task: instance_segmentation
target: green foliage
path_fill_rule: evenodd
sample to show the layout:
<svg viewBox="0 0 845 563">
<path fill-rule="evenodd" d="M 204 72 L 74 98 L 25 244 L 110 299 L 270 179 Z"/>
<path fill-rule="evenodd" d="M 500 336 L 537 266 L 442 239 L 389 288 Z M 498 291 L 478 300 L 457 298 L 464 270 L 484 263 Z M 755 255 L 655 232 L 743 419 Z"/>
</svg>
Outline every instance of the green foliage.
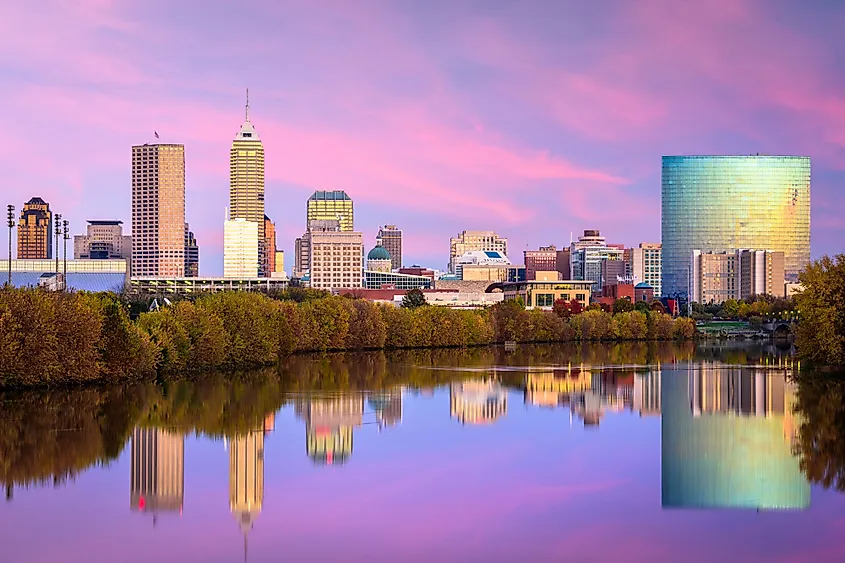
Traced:
<svg viewBox="0 0 845 563">
<path fill-rule="evenodd" d="M 809 264 L 799 277 L 803 290 L 796 298 L 800 319 L 795 331 L 797 349 L 802 358 L 819 365 L 845 365 L 845 253 L 831 258 L 826 256 Z"/>
<path fill-rule="evenodd" d="M 273 365 L 295 353 L 366 349 L 482 346 L 497 342 L 565 342 L 577 340 L 624 340 L 692 338 L 694 324 L 654 312 L 626 311 L 615 315 L 599 310 L 581 311 L 577 301 L 556 304 L 557 311 L 526 310 L 521 300 L 505 301 L 483 310 L 463 310 L 432 306 L 402 308 L 299 290 L 270 297 L 257 293 L 223 293 L 202 295 L 192 301 L 185 299 L 130 320 L 130 307 L 115 294 L 51 293 L 40 290 L 0 289 L 0 387 L 59 385 L 96 381 L 122 382 L 220 369 L 230 370 Z"/>
<path fill-rule="evenodd" d="M 490 315 L 493 328 L 494 341 L 499 342 L 515 341 L 519 342 L 524 340 L 524 333 L 526 325 L 525 316 L 525 310 L 521 300 L 507 300 L 495 304 L 489 310 Z"/>
<path fill-rule="evenodd" d="M 621 313 L 629 312 L 634 310 L 635 306 L 628 297 L 624 297 L 616 300 L 613 304 L 612 309 L 612 313 L 615 315 Z"/>
<path fill-rule="evenodd" d="M 404 296 L 401 303 L 401 307 L 411 309 L 427 305 L 424 293 L 419 289 L 411 289 Z"/>
<path fill-rule="evenodd" d="M 675 340 L 689 340 L 694 337 L 696 330 L 695 321 L 686 317 L 680 317 L 673 320 L 673 336 Z"/>
<path fill-rule="evenodd" d="M 648 336 L 648 319 L 645 313 L 638 311 L 629 311 L 613 315 L 612 321 L 612 331 L 615 338 L 621 340 L 645 340 Z"/>
</svg>

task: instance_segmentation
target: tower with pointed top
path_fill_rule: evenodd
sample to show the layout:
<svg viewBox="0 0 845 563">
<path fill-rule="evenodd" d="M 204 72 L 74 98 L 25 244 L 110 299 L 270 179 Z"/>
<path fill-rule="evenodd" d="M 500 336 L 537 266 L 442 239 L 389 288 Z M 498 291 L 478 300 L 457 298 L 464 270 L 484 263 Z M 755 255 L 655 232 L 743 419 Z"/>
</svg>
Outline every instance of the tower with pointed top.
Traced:
<svg viewBox="0 0 845 563">
<path fill-rule="evenodd" d="M 247 88 L 245 119 L 233 141 L 230 151 L 230 216 L 232 220 L 240 219 L 256 223 L 258 232 L 259 264 L 264 264 L 263 256 L 267 251 L 264 244 L 265 196 L 264 147 L 249 117 L 249 101 Z M 259 272 L 259 275 L 270 275 L 266 272 Z"/>
</svg>

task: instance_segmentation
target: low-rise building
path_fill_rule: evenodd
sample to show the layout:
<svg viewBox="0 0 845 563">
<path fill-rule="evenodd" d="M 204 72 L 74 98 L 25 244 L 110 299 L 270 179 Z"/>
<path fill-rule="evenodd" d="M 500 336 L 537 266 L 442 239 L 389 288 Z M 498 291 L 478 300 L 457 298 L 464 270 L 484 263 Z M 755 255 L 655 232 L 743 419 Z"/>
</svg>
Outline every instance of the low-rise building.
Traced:
<svg viewBox="0 0 845 563">
<path fill-rule="evenodd" d="M 23 260 L 12 260 L 12 285 L 16 287 L 37 287 L 44 274 L 54 274 L 67 272 L 65 279 L 61 280 L 68 290 L 90 291 L 95 292 L 105 291 L 122 292 L 129 279 L 129 261 L 124 259 L 105 259 L 101 260 L 77 259 L 59 260 L 59 272 L 56 272 L 56 261 L 49 259 Z M 9 260 L 0 260 L 0 279 L 4 279 L 9 269 Z M 48 275 L 41 283 L 52 283 Z M 54 280 L 58 283 L 59 277 Z"/>
<path fill-rule="evenodd" d="M 590 304 L 592 281 L 588 280 L 574 280 L 540 281 L 530 281 L 502 284 L 502 290 L 506 299 L 512 299 L 521 298 L 528 309 L 536 307 L 550 309 L 557 300 L 569 301 L 576 300 L 585 308 Z"/>
<path fill-rule="evenodd" d="M 386 287 L 393 288 L 398 290 L 407 291 L 413 289 L 430 289 L 432 286 L 432 280 L 426 276 L 419 276 L 390 272 L 365 270 L 364 273 L 364 287 L 367 289 L 378 289 Z"/>
<path fill-rule="evenodd" d="M 477 309 L 491 306 L 504 300 L 505 296 L 502 292 L 494 293 L 473 293 L 447 292 L 442 292 L 424 293 L 426 301 L 429 305 L 444 306 L 451 308 L 464 309 Z"/>
<path fill-rule="evenodd" d="M 239 291 L 250 291 L 267 292 L 283 290 L 288 287 L 288 278 L 264 278 L 254 277 L 248 278 L 192 277 L 170 278 L 154 277 L 156 278 L 133 278 L 128 282 L 127 289 L 132 295 L 152 296 L 187 295 Z"/>
</svg>

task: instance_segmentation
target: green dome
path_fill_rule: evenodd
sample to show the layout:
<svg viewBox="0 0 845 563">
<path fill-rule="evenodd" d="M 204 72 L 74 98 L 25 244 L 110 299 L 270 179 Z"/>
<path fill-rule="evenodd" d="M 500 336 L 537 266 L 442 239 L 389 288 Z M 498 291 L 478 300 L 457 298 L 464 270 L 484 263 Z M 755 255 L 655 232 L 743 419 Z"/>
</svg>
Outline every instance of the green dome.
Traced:
<svg viewBox="0 0 845 563">
<path fill-rule="evenodd" d="M 367 259 L 370 260 L 391 260 L 391 257 L 388 251 L 381 245 L 378 245 L 368 252 Z"/>
</svg>

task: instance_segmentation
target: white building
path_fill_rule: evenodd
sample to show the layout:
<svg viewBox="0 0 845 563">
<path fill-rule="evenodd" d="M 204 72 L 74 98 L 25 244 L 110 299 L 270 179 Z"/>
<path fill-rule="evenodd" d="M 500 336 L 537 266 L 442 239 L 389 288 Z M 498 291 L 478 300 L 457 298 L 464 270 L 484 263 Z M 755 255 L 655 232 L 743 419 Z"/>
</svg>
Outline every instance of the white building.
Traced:
<svg viewBox="0 0 845 563">
<path fill-rule="evenodd" d="M 454 260 L 454 272 L 459 279 L 473 281 L 507 281 L 507 268 L 512 264 L 503 251 L 491 251 L 473 250 L 465 253 Z M 472 269 L 472 274 L 468 273 Z"/>
<path fill-rule="evenodd" d="M 456 273 L 456 262 L 457 258 L 469 252 L 476 251 L 495 251 L 507 255 L 507 239 L 499 236 L 493 231 L 463 231 L 456 237 L 450 239 L 450 254 L 449 269 L 450 273 Z"/>
<path fill-rule="evenodd" d="M 310 287 L 325 290 L 363 287 L 363 237 L 361 232 L 339 231 L 330 231 L 313 231 L 309 232 L 310 244 Z"/>
<path fill-rule="evenodd" d="M 259 262 L 258 249 L 258 224 L 241 218 L 224 221 L 224 278 L 253 278 L 258 277 Z"/>
</svg>

